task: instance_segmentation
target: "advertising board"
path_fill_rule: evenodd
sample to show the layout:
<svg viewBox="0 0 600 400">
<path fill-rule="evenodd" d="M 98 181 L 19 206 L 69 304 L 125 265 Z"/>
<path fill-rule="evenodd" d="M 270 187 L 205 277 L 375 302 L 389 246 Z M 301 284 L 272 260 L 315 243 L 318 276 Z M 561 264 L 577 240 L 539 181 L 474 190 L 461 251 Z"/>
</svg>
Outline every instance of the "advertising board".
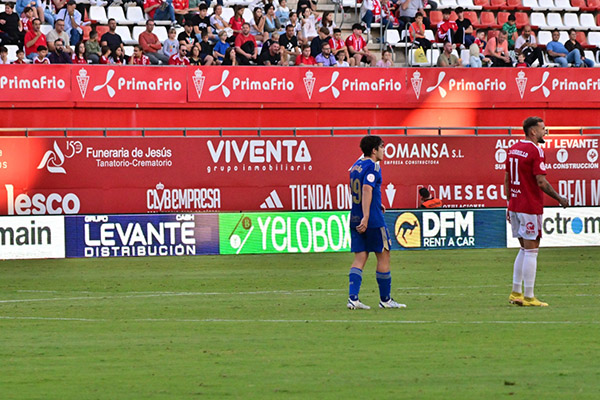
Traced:
<svg viewBox="0 0 600 400">
<path fill-rule="evenodd" d="M 0 259 L 21 259 L 44 258 L 65 258 L 65 239 L 64 216 L 14 216 L 12 217 L 0 217 Z"/>
</svg>

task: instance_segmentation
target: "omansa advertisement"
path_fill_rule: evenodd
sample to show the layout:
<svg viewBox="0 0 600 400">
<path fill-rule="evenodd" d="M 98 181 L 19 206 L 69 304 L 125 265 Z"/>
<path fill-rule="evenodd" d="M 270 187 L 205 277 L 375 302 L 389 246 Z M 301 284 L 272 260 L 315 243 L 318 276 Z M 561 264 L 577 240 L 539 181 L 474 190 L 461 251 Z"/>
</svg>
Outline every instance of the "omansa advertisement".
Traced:
<svg viewBox="0 0 600 400">
<path fill-rule="evenodd" d="M 0 138 L 0 215 L 170 213 L 184 213 L 238 211 L 286 211 L 347 210 L 352 206 L 348 185 L 348 169 L 362 155 L 359 146 L 360 137 L 306 137 L 125 138 L 93 138 L 71 139 L 33 138 Z M 506 207 L 503 190 L 504 168 L 508 148 L 519 139 L 514 137 L 439 137 L 385 136 L 385 157 L 381 164 L 383 178 L 382 197 L 385 208 L 405 209 L 418 207 L 418 190 L 425 186 L 449 208 L 478 207 Z M 544 145 L 549 182 L 575 206 L 600 206 L 599 139 L 592 136 L 551 136 Z M 553 205 L 552 199 L 547 198 L 547 205 Z"/>
</svg>

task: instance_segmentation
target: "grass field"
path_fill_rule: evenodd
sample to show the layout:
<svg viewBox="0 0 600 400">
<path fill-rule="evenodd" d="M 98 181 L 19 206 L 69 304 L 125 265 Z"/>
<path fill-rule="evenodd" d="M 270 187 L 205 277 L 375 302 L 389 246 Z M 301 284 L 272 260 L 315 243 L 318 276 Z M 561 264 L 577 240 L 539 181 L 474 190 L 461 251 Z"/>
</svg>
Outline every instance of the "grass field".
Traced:
<svg viewBox="0 0 600 400">
<path fill-rule="evenodd" d="M 600 285 L 599 272 L 600 248 L 543 249 L 540 254 L 536 295 L 551 304 L 549 308 L 521 308 L 507 304 L 515 250 L 393 252 L 393 298 L 408 305 L 407 310 L 346 310 L 347 276 L 352 254 L 89 259 L 0 261 L 0 399 L 186 399 L 190 398 L 425 399 L 599 399 L 600 393 Z M 363 278 L 362 301 L 376 307 L 378 295 L 374 274 L 374 260 L 370 260 Z"/>
</svg>

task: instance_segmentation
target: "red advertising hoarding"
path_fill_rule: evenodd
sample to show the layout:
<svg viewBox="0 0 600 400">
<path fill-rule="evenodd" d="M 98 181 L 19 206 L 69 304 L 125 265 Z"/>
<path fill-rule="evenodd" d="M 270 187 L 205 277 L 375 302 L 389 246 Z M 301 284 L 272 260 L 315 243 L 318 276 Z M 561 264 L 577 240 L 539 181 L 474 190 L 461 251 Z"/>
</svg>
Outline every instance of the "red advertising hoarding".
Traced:
<svg viewBox="0 0 600 400">
<path fill-rule="evenodd" d="M 349 168 L 360 155 L 357 137 L 320 137 L 265 138 L 251 137 L 221 138 L 90 138 L 80 139 L 12 138 L 0 139 L 0 215 L 184 212 L 258 210 L 334 210 L 350 208 L 350 199 L 347 184 Z M 417 206 L 418 188 L 426 186 L 449 207 L 502 207 L 506 205 L 503 192 L 504 164 L 508 147 L 518 139 L 509 137 L 385 137 L 385 159 L 382 163 L 383 178 L 382 197 L 387 208 L 413 208 Z M 591 136 L 551 136 L 545 145 L 549 181 L 575 205 L 600 205 L 600 180 L 598 156 L 599 138 Z"/>
<path fill-rule="evenodd" d="M 177 67 L 60 65 L 2 65 L 0 69 L 0 102 L 60 101 L 145 104 L 160 103 L 179 104 L 205 102 L 320 104 L 399 104 L 403 103 L 428 104 L 447 104 L 473 106 L 484 104 L 553 103 L 557 104 L 589 102 L 600 102 L 600 78 L 594 69 L 581 69 L 575 74 L 564 68 L 542 69 L 506 69 L 378 68 L 276 67 Z"/>
</svg>

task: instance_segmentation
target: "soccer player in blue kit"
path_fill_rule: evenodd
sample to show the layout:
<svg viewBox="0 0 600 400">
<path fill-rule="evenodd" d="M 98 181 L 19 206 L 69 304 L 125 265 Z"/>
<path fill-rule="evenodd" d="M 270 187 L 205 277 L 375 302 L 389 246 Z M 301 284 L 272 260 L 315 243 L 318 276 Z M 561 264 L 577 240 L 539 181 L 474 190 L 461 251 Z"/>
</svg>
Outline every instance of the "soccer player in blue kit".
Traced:
<svg viewBox="0 0 600 400">
<path fill-rule="evenodd" d="M 384 154 L 384 143 L 380 136 L 364 136 L 359 144 L 364 156 L 355 162 L 350 170 L 350 185 L 352 197 L 352 206 L 350 218 L 351 244 L 351 250 L 355 255 L 349 274 L 349 297 L 347 305 L 348 309 L 370 309 L 370 307 L 362 303 L 358 297 L 362 281 L 362 273 L 370 252 L 374 252 L 377 259 L 376 277 L 379 287 L 380 297 L 379 308 L 403 308 L 407 306 L 396 302 L 390 297 L 391 289 L 390 254 L 391 240 L 385 223 L 383 214 L 385 210 L 381 198 L 381 188 L 382 178 L 380 166 L 378 162 L 383 160 Z"/>
</svg>

